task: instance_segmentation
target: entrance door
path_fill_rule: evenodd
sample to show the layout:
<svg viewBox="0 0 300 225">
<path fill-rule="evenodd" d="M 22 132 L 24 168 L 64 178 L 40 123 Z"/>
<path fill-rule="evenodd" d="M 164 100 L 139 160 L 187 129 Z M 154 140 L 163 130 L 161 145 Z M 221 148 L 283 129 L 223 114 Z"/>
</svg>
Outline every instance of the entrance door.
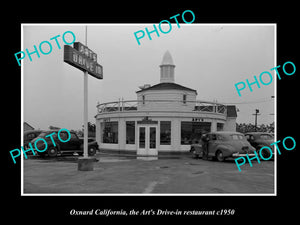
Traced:
<svg viewBox="0 0 300 225">
<path fill-rule="evenodd" d="M 157 126 L 149 125 L 142 125 L 138 126 L 138 143 L 137 154 L 140 155 L 157 155 Z"/>
</svg>

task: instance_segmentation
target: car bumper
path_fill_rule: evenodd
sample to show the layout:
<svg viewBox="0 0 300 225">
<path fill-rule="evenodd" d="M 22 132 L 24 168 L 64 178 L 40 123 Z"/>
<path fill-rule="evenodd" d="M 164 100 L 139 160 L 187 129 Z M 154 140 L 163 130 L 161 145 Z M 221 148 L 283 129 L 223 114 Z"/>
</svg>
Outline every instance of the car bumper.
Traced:
<svg viewBox="0 0 300 225">
<path fill-rule="evenodd" d="M 249 156 L 249 157 L 253 156 L 257 156 L 253 153 L 246 154 L 242 153 L 236 153 L 232 154 L 233 159 L 234 158 L 239 157 L 244 157 Z"/>
</svg>

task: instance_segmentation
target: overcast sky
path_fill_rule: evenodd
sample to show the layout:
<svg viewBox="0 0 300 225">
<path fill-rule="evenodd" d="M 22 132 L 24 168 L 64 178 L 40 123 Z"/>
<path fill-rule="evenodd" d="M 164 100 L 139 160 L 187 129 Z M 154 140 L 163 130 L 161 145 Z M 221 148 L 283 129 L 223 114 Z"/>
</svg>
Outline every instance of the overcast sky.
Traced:
<svg viewBox="0 0 300 225">
<path fill-rule="evenodd" d="M 175 65 L 175 83 L 197 90 L 197 99 L 211 101 L 216 100 L 221 103 L 242 103 L 236 104 L 239 110 L 237 122 L 254 123 L 253 113 L 257 107 L 261 114 L 258 118 L 258 124 L 269 124 L 274 120 L 274 116 L 270 115 L 274 110 L 274 101 L 271 97 L 274 93 L 274 78 L 272 84 L 258 88 L 253 86 L 254 92 L 244 89 L 240 98 L 235 90 L 234 83 L 247 80 L 254 81 L 253 75 L 259 76 L 260 73 L 276 66 L 274 62 L 274 37 L 275 27 L 271 25 L 247 25 L 181 24 L 179 29 L 175 22 L 170 33 L 166 34 L 161 33 L 159 38 L 154 32 L 150 41 L 147 36 L 140 40 L 141 45 L 137 44 L 133 33 L 146 28 L 152 30 L 153 24 L 130 24 L 126 25 L 114 24 L 108 24 L 88 25 L 88 47 L 98 55 L 98 63 L 103 66 L 104 80 L 99 80 L 89 75 L 88 80 L 88 107 L 89 121 L 95 123 L 96 108 L 97 102 L 101 103 L 115 101 L 122 97 L 126 100 L 137 100 L 135 91 L 139 90 L 138 86 L 145 84 L 153 85 L 159 83 L 160 77 L 160 66 L 164 52 L 169 49 Z M 62 35 L 66 31 L 72 31 L 76 37 L 76 41 L 85 43 L 85 29 L 84 24 L 76 25 L 58 25 L 28 24 L 23 26 L 23 50 L 33 51 L 33 45 L 39 46 L 41 41 L 50 41 L 53 45 L 52 52 L 48 55 L 41 55 L 39 59 L 36 54 L 32 55 L 32 62 L 26 57 L 23 61 L 23 91 L 24 120 L 35 128 L 48 129 L 49 125 L 73 129 L 81 129 L 83 122 L 83 72 L 63 62 L 63 41 L 58 37 L 62 49 L 58 49 L 54 41 L 49 39 L 57 35 Z"/>
</svg>

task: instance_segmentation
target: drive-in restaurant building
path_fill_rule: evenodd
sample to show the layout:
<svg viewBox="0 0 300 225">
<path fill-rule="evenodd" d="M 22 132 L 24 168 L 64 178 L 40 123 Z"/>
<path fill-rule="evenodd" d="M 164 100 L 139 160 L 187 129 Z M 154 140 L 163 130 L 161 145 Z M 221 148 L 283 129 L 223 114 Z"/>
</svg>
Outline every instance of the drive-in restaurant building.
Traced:
<svg viewBox="0 0 300 225">
<path fill-rule="evenodd" d="M 168 50 L 164 55 L 160 68 L 160 83 L 152 86 L 148 85 L 144 85 L 136 92 L 137 96 L 137 100 L 125 100 L 113 102 L 101 103 L 97 105 L 96 126 L 96 138 L 100 149 L 109 149 L 119 151 L 131 151 L 137 153 L 137 155 L 156 155 L 162 152 L 186 152 L 190 150 L 190 145 L 199 139 L 202 133 L 213 131 L 235 131 L 237 114 L 235 105 L 226 105 L 215 102 L 203 101 L 197 100 L 197 91 L 176 83 L 174 74 L 175 66 L 171 55 Z"/>
</svg>

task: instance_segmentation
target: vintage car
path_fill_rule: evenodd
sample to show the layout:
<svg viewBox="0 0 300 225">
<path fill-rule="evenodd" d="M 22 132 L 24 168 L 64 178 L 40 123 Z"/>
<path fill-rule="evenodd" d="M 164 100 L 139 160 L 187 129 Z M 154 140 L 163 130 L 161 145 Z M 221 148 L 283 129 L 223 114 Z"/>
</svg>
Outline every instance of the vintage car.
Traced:
<svg viewBox="0 0 300 225">
<path fill-rule="evenodd" d="M 24 131 L 23 137 L 24 143 L 23 145 L 26 150 L 28 147 L 28 143 L 35 138 L 40 135 L 40 133 L 44 132 L 41 130 L 26 130 L 28 131 Z"/>
<path fill-rule="evenodd" d="M 272 149 L 273 157 L 274 155 L 274 145 L 271 146 L 270 144 L 274 142 L 274 137 L 271 133 L 263 132 L 247 132 L 249 133 L 245 133 L 245 135 L 250 144 L 258 151 L 264 146 L 267 146 L 271 148 Z M 260 154 L 265 158 L 269 158 L 270 156 L 270 151 L 266 149 L 263 149 Z"/>
<path fill-rule="evenodd" d="M 191 147 L 190 152 L 194 154 L 195 158 L 203 157 L 202 156 L 203 154 L 202 141 L 197 141 L 196 143 L 192 144 L 191 143 Z"/>
<path fill-rule="evenodd" d="M 211 132 L 207 134 L 208 157 L 209 158 L 216 159 L 221 162 L 228 158 L 235 158 L 248 155 L 250 157 L 255 156 L 255 148 L 250 145 L 246 138 L 242 133 L 237 132 L 221 131 L 216 132 Z M 203 155 L 203 151 L 204 143 L 202 139 L 198 144 L 191 145 L 191 151 L 197 156 Z"/>
<path fill-rule="evenodd" d="M 70 132 L 71 136 L 70 140 L 66 142 L 62 142 L 58 140 L 57 131 L 56 134 L 52 136 L 56 146 L 54 146 L 52 142 L 50 137 L 45 137 L 48 135 L 56 131 L 54 130 L 50 130 L 52 131 L 46 131 L 42 132 L 39 136 L 31 141 L 32 146 L 35 146 L 34 143 L 38 138 L 42 138 L 46 140 L 47 142 L 48 147 L 46 151 L 44 152 L 36 152 L 41 156 L 45 156 L 46 154 L 51 157 L 55 157 L 59 154 L 66 153 L 76 153 L 80 155 L 83 155 L 83 142 L 84 140 L 79 138 L 75 132 L 71 131 Z M 97 142 L 92 140 L 93 139 L 89 139 L 88 144 L 88 154 L 89 156 L 93 156 L 98 148 L 98 146 Z M 37 147 L 39 149 L 44 149 L 45 147 L 43 142 L 38 142 Z M 65 132 L 61 132 L 59 136 L 66 136 L 61 139 L 68 139 L 67 135 L 69 135 Z"/>
</svg>

